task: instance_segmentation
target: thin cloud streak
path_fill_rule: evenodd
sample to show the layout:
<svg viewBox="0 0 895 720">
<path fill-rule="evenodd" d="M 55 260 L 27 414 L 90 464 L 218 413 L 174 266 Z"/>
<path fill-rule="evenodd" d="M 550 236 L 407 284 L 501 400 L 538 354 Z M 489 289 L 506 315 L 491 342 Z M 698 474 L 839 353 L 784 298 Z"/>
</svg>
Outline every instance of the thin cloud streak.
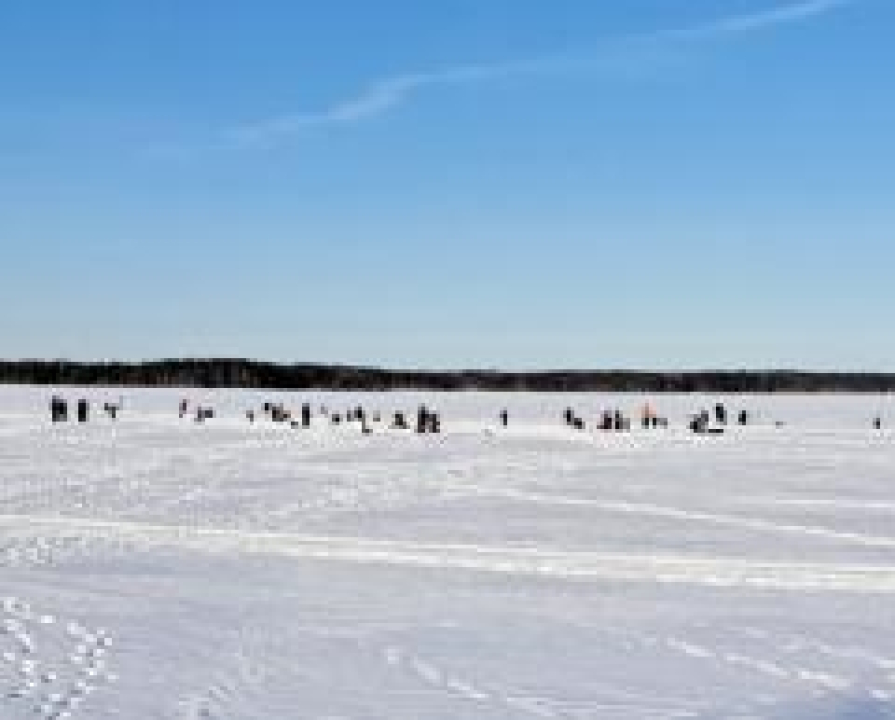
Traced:
<svg viewBox="0 0 895 720">
<path fill-rule="evenodd" d="M 414 95 L 429 88 L 484 83 L 511 77 L 529 76 L 592 68 L 598 65 L 603 53 L 627 45 L 642 48 L 644 44 L 658 43 L 719 41 L 736 36 L 804 22 L 843 7 L 854 0 L 802 0 L 756 12 L 732 16 L 685 28 L 628 35 L 582 54 L 558 53 L 515 62 L 460 66 L 438 71 L 402 74 L 372 82 L 357 95 L 320 111 L 287 113 L 269 119 L 232 128 L 224 134 L 223 141 L 229 145 L 239 147 L 270 147 L 283 139 L 309 129 L 353 124 L 379 116 L 405 103 Z"/>
<path fill-rule="evenodd" d="M 732 35 L 769 29 L 773 27 L 803 22 L 837 9 L 853 1 L 851 0 L 804 0 L 804 1 L 749 14 L 729 17 L 711 23 L 672 34 L 684 39 L 721 39 Z"/>
<path fill-rule="evenodd" d="M 238 145 L 249 146 L 265 146 L 273 144 L 278 138 L 316 127 L 351 124 L 380 115 L 403 103 L 414 93 L 433 86 L 461 85 L 493 81 L 501 78 L 533 73 L 537 68 L 548 65 L 545 57 L 541 62 L 459 66 L 445 70 L 425 73 L 411 73 L 389 77 L 372 83 L 358 95 L 318 112 L 301 112 L 283 115 L 264 121 L 239 127 L 231 130 L 226 134 L 226 139 Z"/>
</svg>

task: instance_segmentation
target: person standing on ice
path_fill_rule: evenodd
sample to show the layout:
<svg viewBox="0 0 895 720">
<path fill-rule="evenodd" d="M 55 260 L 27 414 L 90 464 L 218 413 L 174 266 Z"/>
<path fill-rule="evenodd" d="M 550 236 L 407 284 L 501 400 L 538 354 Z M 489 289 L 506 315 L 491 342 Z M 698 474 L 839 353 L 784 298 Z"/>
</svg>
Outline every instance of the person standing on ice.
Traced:
<svg viewBox="0 0 895 720">
<path fill-rule="evenodd" d="M 651 403 L 647 402 L 642 409 L 642 428 L 647 429 L 653 425 L 653 421 L 656 416 L 655 411 Z"/>
<path fill-rule="evenodd" d="M 715 407 L 715 414 L 716 422 L 721 425 L 727 425 L 727 412 L 726 408 L 722 403 L 718 403 Z"/>
<path fill-rule="evenodd" d="M 429 411 L 425 405 L 421 405 L 418 411 L 417 434 L 423 434 L 427 432 L 429 428 Z"/>
</svg>

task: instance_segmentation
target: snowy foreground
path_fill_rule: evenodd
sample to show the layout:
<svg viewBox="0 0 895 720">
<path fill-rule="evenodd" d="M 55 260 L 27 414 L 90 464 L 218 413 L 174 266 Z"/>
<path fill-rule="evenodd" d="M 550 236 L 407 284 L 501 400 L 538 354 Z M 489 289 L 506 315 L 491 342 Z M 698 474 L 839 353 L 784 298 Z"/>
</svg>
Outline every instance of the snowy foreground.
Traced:
<svg viewBox="0 0 895 720">
<path fill-rule="evenodd" d="M 876 414 L 891 428 L 895 415 L 887 399 L 875 397 L 750 397 L 729 399 L 730 407 L 754 411 L 757 424 L 719 437 L 696 437 L 683 430 L 686 416 L 717 399 L 681 396 L 654 399 L 673 426 L 665 431 L 612 434 L 566 430 L 560 416 L 568 403 L 591 421 L 602 407 L 621 407 L 636 416 L 643 397 L 466 394 L 318 395 L 154 390 L 64 390 L 67 399 L 125 400 L 122 418 L 53 427 L 48 420 L 48 388 L 0 388 L 0 720 L 31 718 L 414 720 L 473 718 L 651 719 L 656 718 L 895 719 L 895 434 L 869 429 Z M 304 398 L 342 410 L 359 402 L 369 409 L 413 411 L 422 399 L 442 413 L 442 436 L 421 436 L 378 428 L 370 435 L 321 423 L 308 431 L 245 421 L 245 410 L 276 399 L 296 408 Z M 202 425 L 176 418 L 180 397 L 213 404 L 220 417 Z M 507 406 L 511 426 L 498 430 L 497 414 Z"/>
</svg>

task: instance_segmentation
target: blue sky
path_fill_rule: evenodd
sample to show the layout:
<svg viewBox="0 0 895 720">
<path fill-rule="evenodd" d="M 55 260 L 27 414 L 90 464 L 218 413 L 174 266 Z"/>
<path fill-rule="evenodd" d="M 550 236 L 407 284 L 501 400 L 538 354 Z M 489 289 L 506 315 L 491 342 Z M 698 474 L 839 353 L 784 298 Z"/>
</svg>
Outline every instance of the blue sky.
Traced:
<svg viewBox="0 0 895 720">
<path fill-rule="evenodd" d="M 180 356 L 245 356 L 284 361 L 339 361 L 410 367 L 791 367 L 895 370 L 892 270 L 895 265 L 895 43 L 895 4 L 889 0 L 327 0 L 157 0 L 153 2 L 8 0 L 0 5 L 0 304 L 0 357 L 139 358 Z"/>
</svg>

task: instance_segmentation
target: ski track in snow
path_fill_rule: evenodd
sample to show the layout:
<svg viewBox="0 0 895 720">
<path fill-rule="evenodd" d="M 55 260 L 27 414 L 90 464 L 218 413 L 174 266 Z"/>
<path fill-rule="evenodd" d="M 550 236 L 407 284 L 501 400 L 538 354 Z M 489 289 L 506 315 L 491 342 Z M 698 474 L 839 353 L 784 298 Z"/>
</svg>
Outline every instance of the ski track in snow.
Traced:
<svg viewBox="0 0 895 720">
<path fill-rule="evenodd" d="M 0 516 L 0 528 L 9 533 L 39 531 L 42 547 L 54 548 L 53 535 L 59 533 L 64 539 L 75 535 L 85 539 L 88 544 L 106 542 L 114 545 L 176 548 L 226 554 L 267 554 L 298 558 L 443 569 L 452 569 L 560 578 L 694 584 L 716 587 L 751 587 L 783 590 L 834 591 L 895 594 L 895 567 L 853 564 L 761 562 L 735 558 L 662 555 L 642 555 L 575 551 L 565 552 L 525 548 L 491 547 L 461 544 L 444 544 L 256 532 L 210 528 L 166 526 L 60 517 L 56 518 Z"/>
</svg>

